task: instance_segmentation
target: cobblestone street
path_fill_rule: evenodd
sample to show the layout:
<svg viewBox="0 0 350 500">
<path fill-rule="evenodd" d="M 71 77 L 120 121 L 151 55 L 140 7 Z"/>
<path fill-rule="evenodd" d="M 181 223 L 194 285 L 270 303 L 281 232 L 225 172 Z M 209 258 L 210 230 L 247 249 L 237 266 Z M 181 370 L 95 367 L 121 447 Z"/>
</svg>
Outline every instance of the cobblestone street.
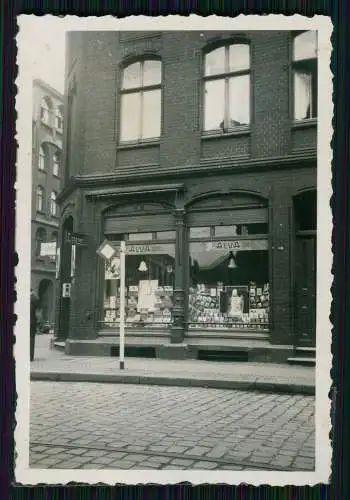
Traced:
<svg viewBox="0 0 350 500">
<path fill-rule="evenodd" d="M 267 394 L 254 392 L 213 389 L 67 382 L 31 382 L 30 458 L 30 467 L 68 469 L 214 469 L 243 470 L 254 469 L 277 470 L 314 470 L 315 445 L 314 440 L 314 396 Z"/>
</svg>

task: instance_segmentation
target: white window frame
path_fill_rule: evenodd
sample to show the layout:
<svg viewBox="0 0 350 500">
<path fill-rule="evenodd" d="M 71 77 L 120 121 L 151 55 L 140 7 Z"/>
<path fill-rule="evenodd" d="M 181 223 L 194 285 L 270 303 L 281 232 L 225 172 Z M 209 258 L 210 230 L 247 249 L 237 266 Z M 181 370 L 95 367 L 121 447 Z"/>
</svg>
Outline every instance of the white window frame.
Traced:
<svg viewBox="0 0 350 500">
<path fill-rule="evenodd" d="M 206 51 L 204 55 L 203 76 L 203 111 L 202 130 L 203 134 L 208 135 L 218 133 L 231 133 L 237 130 L 249 128 L 251 123 L 252 106 L 251 89 L 251 44 L 245 41 L 238 41 L 236 42 L 228 43 L 214 47 L 213 49 Z M 249 123 L 235 126 L 230 125 L 230 103 L 229 90 L 230 80 L 240 76 L 249 76 Z M 221 126 L 215 129 L 205 129 L 205 115 L 206 111 L 205 94 L 205 89 L 206 83 L 212 81 L 224 81 L 224 118 Z M 230 71 L 229 51 L 231 46 L 232 47 L 239 45 L 244 45 L 248 47 L 249 51 L 249 65 L 246 69 Z M 206 57 L 219 48 L 224 48 L 225 67 L 223 72 L 211 75 L 205 75 L 206 65 Z"/>
<path fill-rule="evenodd" d="M 41 102 L 40 107 L 40 118 L 41 122 L 47 125 L 50 125 L 51 114 L 52 112 L 52 108 L 49 104 L 47 97 L 44 97 Z"/>
<path fill-rule="evenodd" d="M 306 121 L 313 120 L 317 120 L 318 110 L 318 102 L 317 104 L 318 94 L 317 96 L 318 91 L 317 87 L 318 83 L 318 55 L 318 41 L 317 30 L 316 33 L 316 57 L 308 57 L 301 59 L 295 59 L 295 42 L 298 37 L 303 35 L 309 31 L 303 31 L 293 35 L 292 42 L 292 100 L 293 104 L 292 109 L 292 114 L 294 122 Z M 311 73 L 312 82 L 311 83 L 310 115 L 309 117 L 299 118 L 296 117 L 296 111 L 295 107 L 296 97 L 295 74 L 302 71 L 297 68 L 308 63 L 312 63 L 316 64 L 316 71 Z"/>
<path fill-rule="evenodd" d="M 134 94 L 132 95 L 140 94 L 139 116 L 137 117 L 139 130 L 137 139 L 121 139 L 121 133 L 123 125 L 122 121 L 123 118 L 121 113 L 119 123 L 120 128 L 119 141 L 120 144 L 152 142 L 160 139 L 161 132 L 162 120 L 161 118 L 162 114 L 162 60 L 155 58 L 147 58 L 140 60 L 134 61 L 128 65 L 123 67 L 121 74 L 120 101 L 120 107 L 122 107 L 123 96 Z M 143 132 L 144 94 L 150 91 L 154 91 L 159 89 L 160 93 L 160 134 L 159 136 L 143 138 Z M 124 88 L 123 85 L 124 71 L 135 64 L 141 64 L 141 85 L 137 87 Z M 159 82 L 154 84 L 144 85 L 144 64 L 149 61 L 158 61 L 160 65 Z"/>
<path fill-rule="evenodd" d="M 61 154 L 60 151 L 55 151 L 54 155 L 53 156 L 53 175 L 57 177 L 59 177 L 60 173 L 61 158 Z"/>
<path fill-rule="evenodd" d="M 42 186 L 37 186 L 36 193 L 36 210 L 39 212 L 44 212 L 44 198 L 45 194 L 44 189 Z"/>
<path fill-rule="evenodd" d="M 50 195 L 50 215 L 55 216 L 57 216 L 57 193 L 54 191 L 52 191 Z"/>
<path fill-rule="evenodd" d="M 41 171 L 45 171 L 46 169 L 46 151 L 44 146 L 42 145 L 41 145 L 39 150 L 39 154 L 38 169 Z"/>
</svg>

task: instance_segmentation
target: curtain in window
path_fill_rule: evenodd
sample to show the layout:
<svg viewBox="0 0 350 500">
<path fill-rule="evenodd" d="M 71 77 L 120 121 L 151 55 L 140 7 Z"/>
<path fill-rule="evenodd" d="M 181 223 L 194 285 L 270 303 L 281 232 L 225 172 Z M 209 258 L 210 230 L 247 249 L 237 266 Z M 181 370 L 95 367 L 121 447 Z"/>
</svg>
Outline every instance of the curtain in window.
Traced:
<svg viewBox="0 0 350 500">
<path fill-rule="evenodd" d="M 311 116 L 312 96 L 312 76 L 310 73 L 295 71 L 294 76 L 294 86 L 295 90 L 294 97 L 294 115 L 296 120 L 300 120 L 308 118 Z"/>
</svg>

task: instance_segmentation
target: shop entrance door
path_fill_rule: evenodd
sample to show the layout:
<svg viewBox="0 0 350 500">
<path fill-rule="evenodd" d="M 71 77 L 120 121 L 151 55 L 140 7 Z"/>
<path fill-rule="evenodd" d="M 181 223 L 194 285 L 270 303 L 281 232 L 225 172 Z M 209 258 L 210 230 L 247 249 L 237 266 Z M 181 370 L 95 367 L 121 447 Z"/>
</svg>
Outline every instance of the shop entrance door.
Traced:
<svg viewBox="0 0 350 500">
<path fill-rule="evenodd" d="M 315 347 L 316 343 L 316 235 L 296 235 L 295 261 L 295 347 Z"/>
</svg>

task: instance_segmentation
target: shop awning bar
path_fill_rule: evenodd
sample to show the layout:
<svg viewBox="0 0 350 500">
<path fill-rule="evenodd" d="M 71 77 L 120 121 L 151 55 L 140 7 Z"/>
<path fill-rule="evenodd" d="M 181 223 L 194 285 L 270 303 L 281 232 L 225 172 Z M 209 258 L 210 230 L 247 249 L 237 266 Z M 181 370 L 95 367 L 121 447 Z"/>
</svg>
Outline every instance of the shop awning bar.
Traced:
<svg viewBox="0 0 350 500">
<path fill-rule="evenodd" d="M 90 191 L 86 193 L 86 197 L 91 198 L 101 198 L 120 197 L 124 197 L 130 195 L 138 194 L 161 193 L 174 192 L 178 192 L 184 189 L 184 184 L 166 184 L 162 185 L 153 185 L 135 186 L 122 188 L 108 189 L 96 190 Z"/>
</svg>

